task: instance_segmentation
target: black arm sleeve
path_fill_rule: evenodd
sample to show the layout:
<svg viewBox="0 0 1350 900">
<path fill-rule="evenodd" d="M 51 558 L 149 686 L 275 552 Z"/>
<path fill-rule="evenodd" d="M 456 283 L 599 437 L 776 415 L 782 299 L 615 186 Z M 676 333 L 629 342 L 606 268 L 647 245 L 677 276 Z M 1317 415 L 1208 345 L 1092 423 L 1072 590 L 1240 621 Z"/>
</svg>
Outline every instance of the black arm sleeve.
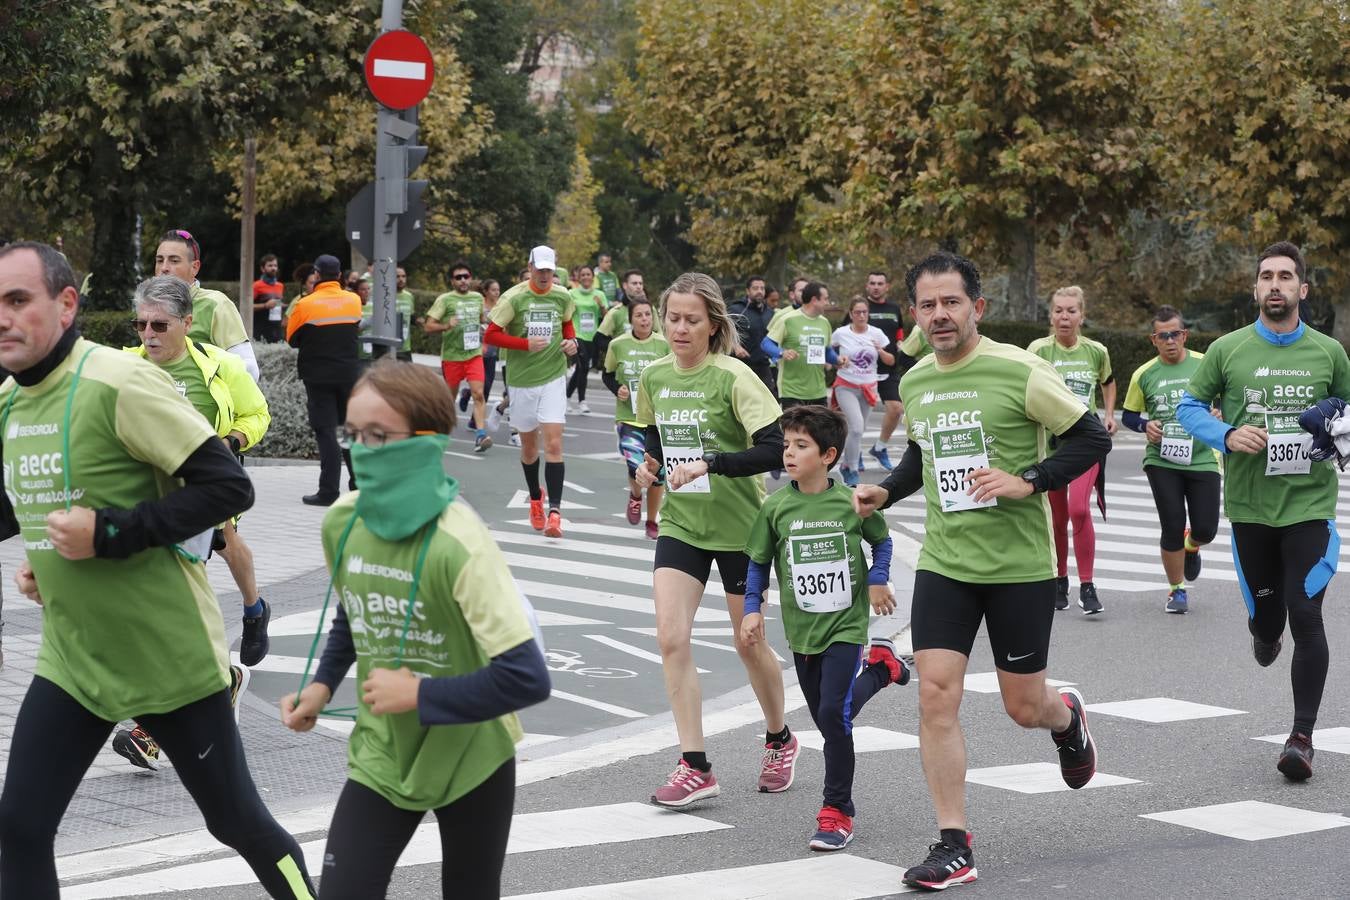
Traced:
<svg viewBox="0 0 1350 900">
<path fill-rule="evenodd" d="M 647 425 L 645 429 L 645 453 L 650 456 L 663 466 L 664 462 L 663 454 L 660 437 L 659 428 L 655 425 Z"/>
<path fill-rule="evenodd" d="M 907 444 L 906 450 L 899 463 L 879 485 L 888 491 L 888 498 L 882 508 L 888 508 L 898 501 L 907 497 L 922 488 L 922 452 L 918 444 L 911 440 Z"/>
<path fill-rule="evenodd" d="M 602 373 L 602 382 L 611 392 L 617 396 L 620 385 L 614 372 L 604 370 Z"/>
<path fill-rule="evenodd" d="M 151 547 L 169 546 L 197 535 L 250 508 L 255 500 L 252 483 L 224 442 L 213 435 L 194 451 L 172 475 L 184 481 L 184 486 L 157 500 L 140 502 L 132 509 L 105 508 L 97 510 L 94 537 L 95 556 L 102 558 L 125 558 Z"/>
<path fill-rule="evenodd" d="M 1112 449 L 1112 441 L 1102 422 L 1090 410 L 1063 433 L 1057 436 L 1057 446 L 1053 453 L 1034 467 L 1040 471 L 1041 477 L 1038 481 L 1047 490 L 1063 488 L 1104 458 Z"/>
<path fill-rule="evenodd" d="M 779 422 L 773 422 L 753 434 L 753 446 L 745 450 L 732 453 L 718 453 L 713 457 L 714 463 L 710 468 L 709 473 L 729 477 L 744 477 L 756 475 L 782 468 L 784 438 Z"/>
<path fill-rule="evenodd" d="M 487 666 L 465 675 L 424 679 L 418 689 L 418 715 L 422 725 L 462 724 L 486 721 L 543 701 L 549 697 L 551 684 L 546 663 L 535 641 L 531 639 L 492 658 Z"/>
<path fill-rule="evenodd" d="M 356 658 L 356 653 L 344 607 L 339 603 L 319 664 L 311 681 L 326 685 L 334 695 Z"/>
</svg>

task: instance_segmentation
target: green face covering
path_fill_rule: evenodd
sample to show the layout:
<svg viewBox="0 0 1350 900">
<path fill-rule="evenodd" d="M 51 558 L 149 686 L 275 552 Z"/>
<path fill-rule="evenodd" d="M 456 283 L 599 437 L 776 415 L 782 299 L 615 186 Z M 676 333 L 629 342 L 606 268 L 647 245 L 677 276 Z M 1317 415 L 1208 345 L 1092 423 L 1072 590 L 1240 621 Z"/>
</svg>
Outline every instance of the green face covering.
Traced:
<svg viewBox="0 0 1350 900">
<path fill-rule="evenodd" d="M 417 435 L 374 449 L 354 442 L 350 450 L 353 473 L 360 492 L 356 504 L 357 513 L 372 532 L 382 539 L 393 541 L 407 537 L 441 512 L 458 494 L 457 482 L 444 473 L 442 458 L 448 446 L 448 434 Z"/>
</svg>

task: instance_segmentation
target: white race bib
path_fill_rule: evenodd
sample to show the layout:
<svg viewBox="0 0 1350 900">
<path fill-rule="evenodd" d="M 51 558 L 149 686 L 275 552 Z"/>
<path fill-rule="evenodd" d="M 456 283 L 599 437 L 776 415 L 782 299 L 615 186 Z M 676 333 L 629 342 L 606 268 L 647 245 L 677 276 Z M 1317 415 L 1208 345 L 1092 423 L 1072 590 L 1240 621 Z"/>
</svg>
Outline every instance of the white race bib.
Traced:
<svg viewBox="0 0 1350 900">
<path fill-rule="evenodd" d="M 792 585 L 793 595 L 799 609 L 814 614 L 832 613 L 851 608 L 853 601 L 851 574 L 848 562 L 846 536 L 841 532 L 789 538 Z"/>
<path fill-rule="evenodd" d="M 1312 444 L 1312 435 L 1302 430 L 1298 422 L 1300 413 L 1296 412 L 1281 413 L 1269 412 L 1265 415 L 1267 435 L 1267 464 L 1265 474 L 1271 476 L 1310 474 L 1311 466 L 1310 452 Z"/>
<path fill-rule="evenodd" d="M 1166 462 L 1188 466 L 1192 463 L 1193 440 L 1181 425 L 1175 422 L 1169 422 L 1162 425 L 1163 434 L 1159 450 L 1161 459 Z"/>
<path fill-rule="evenodd" d="M 463 326 L 463 349 L 467 351 L 481 348 L 481 333 L 479 323 L 470 323 Z"/>
<path fill-rule="evenodd" d="M 665 468 L 668 474 L 681 464 L 701 461 L 704 452 L 698 423 L 658 423 Z M 705 474 L 678 489 L 680 495 L 696 493 L 710 494 L 711 490 L 709 476 Z"/>
<path fill-rule="evenodd" d="M 826 341 L 825 337 L 817 335 L 807 335 L 806 356 L 806 363 L 813 365 L 823 365 L 826 361 L 825 349 Z"/>
<path fill-rule="evenodd" d="M 582 312 L 580 318 L 580 329 L 582 332 L 589 333 L 594 331 L 597 325 L 594 312 Z"/>
<path fill-rule="evenodd" d="M 636 417 L 637 413 L 637 399 L 639 379 L 634 378 L 627 381 L 627 385 L 629 392 L 628 402 L 630 406 L 633 416 Z"/>
<path fill-rule="evenodd" d="M 933 450 L 933 465 L 938 488 L 940 508 L 942 512 L 969 510 L 997 506 L 997 497 L 978 502 L 966 492 L 968 485 L 966 480 L 973 470 L 990 467 L 982 425 L 975 425 L 930 431 Z"/>
<path fill-rule="evenodd" d="M 269 309 L 269 321 L 277 322 L 281 321 L 283 310 L 279 304 Z"/>
<path fill-rule="evenodd" d="M 526 338 L 533 338 L 537 337 L 552 340 L 553 332 L 553 313 L 546 310 L 532 310 L 527 312 L 526 319 Z"/>
</svg>

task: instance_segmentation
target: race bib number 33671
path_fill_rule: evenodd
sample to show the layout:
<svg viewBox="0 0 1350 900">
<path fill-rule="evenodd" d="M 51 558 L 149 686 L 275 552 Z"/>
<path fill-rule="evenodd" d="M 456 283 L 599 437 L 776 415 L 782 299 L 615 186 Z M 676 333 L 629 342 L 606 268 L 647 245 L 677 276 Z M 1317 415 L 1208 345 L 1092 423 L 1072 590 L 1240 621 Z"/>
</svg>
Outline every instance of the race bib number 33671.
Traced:
<svg viewBox="0 0 1350 900">
<path fill-rule="evenodd" d="M 849 608 L 853 603 L 851 574 L 848 562 L 846 536 L 841 532 L 790 538 L 792 592 L 798 608 L 806 612 L 820 614 L 840 611 Z"/>
</svg>

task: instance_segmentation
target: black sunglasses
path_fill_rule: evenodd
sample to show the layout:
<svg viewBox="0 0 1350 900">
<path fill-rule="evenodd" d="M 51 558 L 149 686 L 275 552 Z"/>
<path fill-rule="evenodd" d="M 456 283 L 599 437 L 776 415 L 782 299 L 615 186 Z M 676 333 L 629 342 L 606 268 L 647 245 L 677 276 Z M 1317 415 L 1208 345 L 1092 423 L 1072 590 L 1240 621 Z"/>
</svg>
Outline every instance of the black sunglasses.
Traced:
<svg viewBox="0 0 1350 900">
<path fill-rule="evenodd" d="M 452 280 L 466 280 L 472 278 L 471 274 L 467 273 L 458 273 L 453 275 L 452 276 Z"/>
<path fill-rule="evenodd" d="M 168 321 L 152 321 L 140 319 L 132 319 L 131 324 L 137 333 L 145 331 L 147 326 L 156 333 L 162 334 L 167 332 L 170 324 Z"/>
<path fill-rule="evenodd" d="M 1152 336 L 1163 341 L 1178 339 L 1183 335 L 1187 333 L 1187 329 L 1180 329 L 1154 333 Z"/>
</svg>

